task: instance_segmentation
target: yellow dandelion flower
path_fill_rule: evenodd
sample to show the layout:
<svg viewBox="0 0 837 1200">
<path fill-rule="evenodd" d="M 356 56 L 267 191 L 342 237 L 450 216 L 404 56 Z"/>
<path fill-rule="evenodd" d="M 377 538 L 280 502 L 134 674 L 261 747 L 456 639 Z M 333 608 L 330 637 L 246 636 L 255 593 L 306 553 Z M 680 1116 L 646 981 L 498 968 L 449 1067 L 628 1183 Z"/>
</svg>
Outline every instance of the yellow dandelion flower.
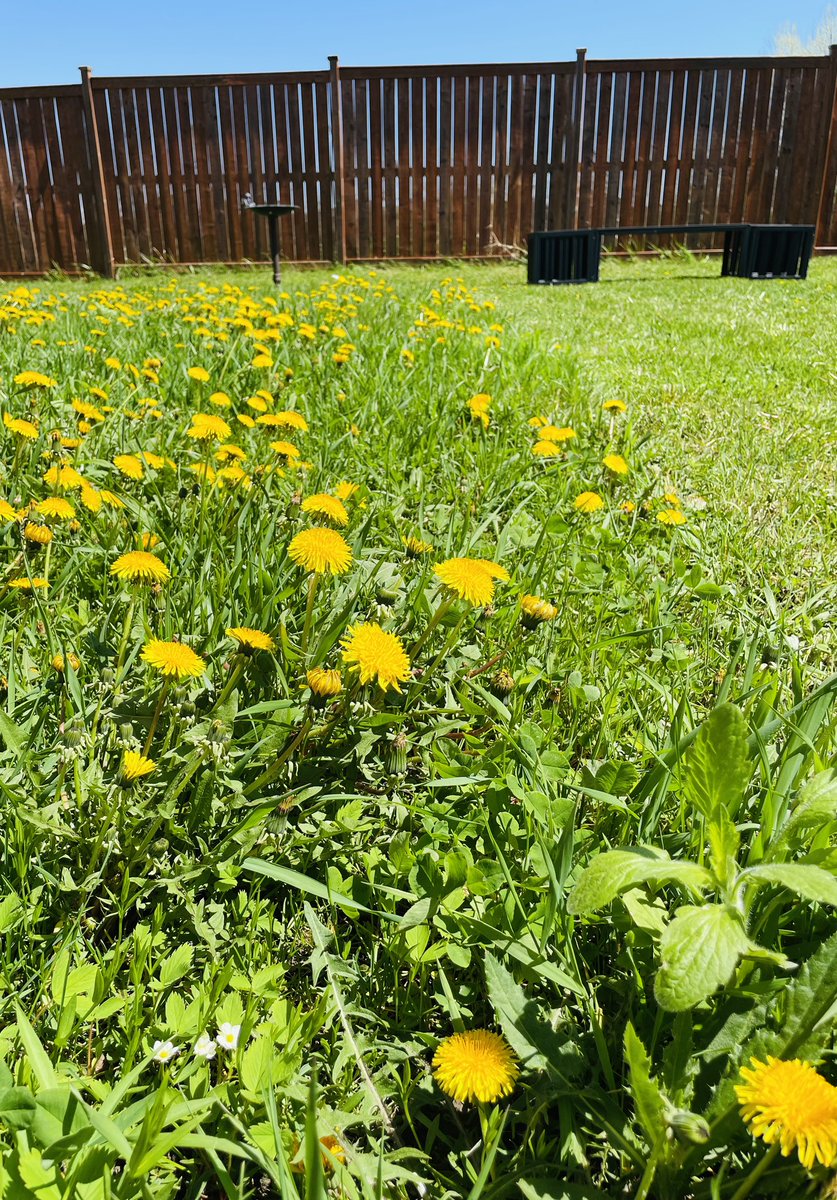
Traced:
<svg viewBox="0 0 837 1200">
<path fill-rule="evenodd" d="M 60 439 L 62 448 L 71 450 L 79 448 L 82 444 L 82 438 L 74 438 L 63 436 Z"/>
<path fill-rule="evenodd" d="M 616 398 L 607 400 L 603 404 L 603 410 L 609 412 L 615 412 L 624 413 L 627 409 L 627 405 L 623 400 Z"/>
<path fill-rule="evenodd" d="M 57 487 L 69 490 L 84 488 L 87 484 L 81 474 L 68 464 L 54 464 L 43 476 L 44 481 L 51 487 Z"/>
<path fill-rule="evenodd" d="M 447 1095 L 460 1102 L 476 1101 L 482 1103 L 493 1103 L 512 1092 L 519 1070 L 511 1048 L 502 1036 L 486 1030 L 475 1030 L 455 1034 L 443 1040 L 437 1049 L 433 1061 L 433 1072 L 439 1086 Z"/>
<path fill-rule="evenodd" d="M 489 410 L 491 403 L 491 397 L 487 394 L 481 393 L 471 397 L 468 402 L 468 406 L 471 418 L 475 421 L 481 422 L 484 428 L 488 428 L 490 423 Z"/>
<path fill-rule="evenodd" d="M 410 677 L 410 663 L 401 641 L 396 635 L 384 630 L 378 623 L 362 623 L 351 626 L 341 643 L 343 661 L 358 668 L 361 682 L 365 684 L 376 680 L 383 690 L 392 688 L 400 693 L 399 683 L 407 681 Z"/>
<path fill-rule="evenodd" d="M 53 538 L 52 532 L 46 525 L 42 525 L 32 522 L 28 522 L 24 529 L 24 536 L 27 541 L 37 544 L 44 545 L 48 544 Z"/>
<path fill-rule="evenodd" d="M 351 549 L 343 537 L 337 531 L 327 528 L 315 527 L 299 533 L 293 538 L 288 548 L 289 555 L 295 564 L 310 572 L 321 574 L 328 571 L 336 575 L 344 573 L 349 567 L 352 557 Z"/>
<path fill-rule="evenodd" d="M 216 471 L 208 464 L 200 462 L 190 464 L 187 469 L 196 474 L 202 480 L 211 484 L 215 482 L 216 478 Z"/>
<path fill-rule="evenodd" d="M 104 361 L 106 366 L 114 370 L 118 370 L 122 368 L 121 360 L 114 356 L 108 356 Z"/>
<path fill-rule="evenodd" d="M 102 499 L 100 493 L 95 489 L 86 485 L 80 492 L 80 499 L 85 508 L 94 513 L 98 513 L 101 509 L 102 505 Z"/>
<path fill-rule="evenodd" d="M 550 442 L 563 443 L 577 437 L 575 430 L 570 427 L 558 427 L 553 424 L 547 424 L 539 429 L 538 436 L 540 440 Z"/>
<path fill-rule="evenodd" d="M 768 1055 L 766 1064 L 753 1058 L 751 1068 L 742 1068 L 741 1075 L 745 1082 L 735 1086 L 743 1120 L 748 1123 L 754 1136 L 762 1138 L 769 1146 L 779 1142 L 783 1156 L 788 1157 L 795 1149 L 803 1166 L 811 1171 L 817 1161 L 829 1168 L 837 1158 L 837 1089 L 826 1081 L 810 1063 L 799 1060 L 783 1061 Z"/>
<path fill-rule="evenodd" d="M 621 511 L 629 515 L 635 512 L 636 508 L 636 504 L 632 501 L 625 501 L 620 505 Z"/>
<path fill-rule="evenodd" d="M 542 622 L 552 621 L 556 616 L 558 610 L 554 605 L 534 595 L 526 594 L 521 597 L 521 607 L 524 625 L 531 628 Z"/>
<path fill-rule="evenodd" d="M 217 407 L 227 408 L 231 407 L 231 402 L 230 398 L 226 393 L 220 392 L 214 392 L 209 397 L 209 402 Z"/>
<path fill-rule="evenodd" d="M 105 489 L 101 489 L 98 494 L 102 503 L 114 509 L 123 509 L 125 505 L 124 501 L 112 491 Z"/>
<path fill-rule="evenodd" d="M 530 417 L 527 423 L 531 426 L 537 428 L 541 428 L 549 425 L 548 417 L 541 415 Z"/>
<path fill-rule="evenodd" d="M 284 410 L 273 415 L 273 424 L 278 427 L 282 426 L 296 429 L 302 432 L 307 432 L 309 428 L 308 423 L 301 413 L 291 410 Z"/>
<path fill-rule="evenodd" d="M 104 413 L 94 405 L 82 400 L 76 399 L 72 401 L 72 406 L 76 413 L 88 421 L 103 421 L 106 419 Z M 105 400 L 108 397 L 104 396 Z"/>
<path fill-rule="evenodd" d="M 153 554 L 145 550 L 135 550 L 119 556 L 111 566 L 110 572 L 122 581 L 134 584 L 149 584 L 166 582 L 170 577 L 170 572 L 167 566 Z"/>
<path fill-rule="evenodd" d="M 46 579 L 38 577 L 32 578 L 18 578 L 8 581 L 7 587 L 18 590 L 30 590 L 38 588 L 46 589 L 50 586 Z"/>
<path fill-rule="evenodd" d="M 131 783 L 152 773 L 156 768 L 156 762 L 136 751 L 125 750 L 121 766 L 121 774 L 124 781 Z"/>
<path fill-rule="evenodd" d="M 210 378 L 210 374 L 205 368 L 198 366 L 194 366 L 187 369 L 187 375 L 192 379 L 199 382 L 208 382 Z"/>
<path fill-rule="evenodd" d="M 225 481 L 235 485 L 239 484 L 247 491 L 252 485 L 252 481 L 251 476 L 246 473 L 238 463 L 225 467 L 217 472 L 216 481 L 219 486 L 224 486 Z"/>
<path fill-rule="evenodd" d="M 189 647 L 180 642 L 170 642 L 158 639 L 153 639 L 146 644 L 141 654 L 142 659 L 161 672 L 164 676 L 178 679 L 202 675 L 206 669 L 206 662 Z"/>
<path fill-rule="evenodd" d="M 269 446 L 278 454 L 284 456 L 287 460 L 300 459 L 300 451 L 290 443 L 285 441 L 272 441 Z"/>
<path fill-rule="evenodd" d="M 53 388 L 57 386 L 57 381 L 50 377 L 35 371 L 25 371 L 18 374 L 14 377 L 14 382 L 17 386 L 31 388 L 37 387 L 42 388 Z"/>
<path fill-rule="evenodd" d="M 240 447 L 233 443 L 225 443 L 219 447 L 215 455 L 216 460 L 223 463 L 229 459 L 245 460 L 247 456 L 245 451 Z"/>
<path fill-rule="evenodd" d="M 273 357 L 269 354 L 262 353 L 255 356 L 252 361 L 252 367 L 257 368 L 269 368 L 273 366 Z"/>
<path fill-rule="evenodd" d="M 142 461 L 134 455 L 128 454 L 114 456 L 113 464 L 121 474 L 130 479 L 135 480 L 142 480 L 144 473 Z"/>
<path fill-rule="evenodd" d="M 483 606 L 490 603 L 493 598 L 495 579 L 508 579 L 508 575 L 503 568 L 486 560 L 463 557 L 450 559 L 436 565 L 434 572 L 446 588 L 458 598 L 476 606 Z"/>
<path fill-rule="evenodd" d="M 33 422 L 20 418 L 13 417 L 8 413 L 4 413 L 3 420 L 6 427 L 12 433 L 22 438 L 29 440 L 36 440 L 38 436 L 38 426 Z"/>
<path fill-rule="evenodd" d="M 261 396 L 252 396 L 246 400 L 247 406 L 259 413 L 264 414 L 267 410 L 267 403 Z M 259 419 L 257 418 L 257 424 Z"/>
<path fill-rule="evenodd" d="M 302 503 L 301 507 L 303 512 L 325 516 L 339 526 L 344 527 L 348 525 L 349 519 L 348 512 L 341 500 L 333 496 L 322 493 L 307 497 Z"/>
<path fill-rule="evenodd" d="M 604 507 L 604 501 L 598 493 L 589 491 L 585 491 L 575 498 L 574 504 L 575 508 L 582 513 L 589 514 L 596 512 Z"/>
<path fill-rule="evenodd" d="M 533 445 L 532 454 L 542 457 L 548 457 L 561 456 L 562 452 L 561 445 L 553 441 L 540 440 Z"/>
<path fill-rule="evenodd" d="M 275 647 L 275 642 L 271 636 L 261 631 L 246 627 L 231 627 L 226 630 L 226 635 L 238 643 L 241 652 L 251 653 L 256 650 L 272 651 Z"/>
<path fill-rule="evenodd" d="M 657 513 L 657 520 L 661 523 L 668 526 L 681 526 L 687 523 L 687 518 L 679 509 L 673 508 L 664 509 Z"/>
<path fill-rule="evenodd" d="M 192 415 L 192 425 L 187 432 L 187 436 L 199 440 L 208 440 L 216 438 L 223 442 L 227 441 L 231 435 L 231 427 L 224 419 L 214 414 L 197 413 Z"/>
<path fill-rule="evenodd" d="M 160 543 L 160 539 L 158 535 L 148 532 L 143 532 L 141 536 L 141 544 L 143 550 L 150 550 Z"/>
<path fill-rule="evenodd" d="M 314 696 L 325 699 L 338 695 L 342 690 L 342 677 L 340 671 L 335 669 L 313 668 L 307 672 L 307 683 Z"/>
<path fill-rule="evenodd" d="M 236 416 L 236 420 L 243 426 L 247 428 L 253 428 L 255 425 L 255 420 L 248 414 L 241 413 Z"/>
<path fill-rule="evenodd" d="M 433 545 L 414 536 L 404 537 L 402 535 L 402 539 L 407 556 L 411 558 L 418 558 L 433 551 Z"/>
<path fill-rule="evenodd" d="M 663 495 L 663 500 L 672 507 L 678 508 L 682 507 L 681 501 L 677 494 L 672 492 L 668 492 Z"/>
<path fill-rule="evenodd" d="M 40 514 L 49 519 L 62 520 L 72 519 L 76 514 L 75 508 L 65 499 L 58 497 L 51 497 L 39 502 L 36 506 L 36 509 Z"/>
<path fill-rule="evenodd" d="M 58 652 L 51 660 L 51 666 L 57 673 L 62 674 L 65 672 L 66 664 L 64 656 Z M 74 671 L 77 672 L 81 669 L 81 661 L 75 653 L 69 652 L 67 660 Z"/>
<path fill-rule="evenodd" d="M 140 451 L 137 457 L 147 466 L 155 470 L 159 470 L 166 466 L 167 461 L 164 457 L 152 452 L 144 451 Z"/>
<path fill-rule="evenodd" d="M 18 520 L 20 516 L 19 512 L 5 499 L 0 499 L 0 522 L 6 523 Z"/>
<path fill-rule="evenodd" d="M 346 501 L 352 498 L 359 489 L 360 485 L 346 481 L 342 481 L 335 489 L 335 494 L 340 501 Z"/>
<path fill-rule="evenodd" d="M 105 402 L 107 402 L 109 398 L 108 393 L 103 389 L 95 386 L 91 386 L 87 389 L 90 394 Z M 104 419 L 103 415 L 99 414 L 98 419 Z M 74 402 L 73 407 L 76 408 L 76 402 Z M 82 410 L 77 408 L 76 411 L 81 412 Z M 98 413 L 98 409 L 94 411 Z"/>
<path fill-rule="evenodd" d="M 629 471 L 629 467 L 627 462 L 623 456 L 618 454 L 609 454 L 602 459 L 602 464 L 606 469 L 614 474 L 622 476 L 627 475 Z"/>
</svg>

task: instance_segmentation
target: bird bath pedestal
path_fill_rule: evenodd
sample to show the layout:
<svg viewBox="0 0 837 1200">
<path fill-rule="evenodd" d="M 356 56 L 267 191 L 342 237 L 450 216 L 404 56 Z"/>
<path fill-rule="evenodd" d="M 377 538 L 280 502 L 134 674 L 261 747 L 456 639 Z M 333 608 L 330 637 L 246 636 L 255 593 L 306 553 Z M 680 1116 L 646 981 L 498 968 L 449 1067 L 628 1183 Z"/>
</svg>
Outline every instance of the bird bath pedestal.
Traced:
<svg viewBox="0 0 837 1200">
<path fill-rule="evenodd" d="M 267 219 L 269 228 L 270 250 L 273 263 L 273 280 L 276 285 L 281 284 L 280 247 L 280 241 L 278 223 L 278 218 L 294 211 L 297 206 L 285 204 L 258 204 L 245 201 L 242 205 L 242 209 L 251 211 Z"/>
</svg>

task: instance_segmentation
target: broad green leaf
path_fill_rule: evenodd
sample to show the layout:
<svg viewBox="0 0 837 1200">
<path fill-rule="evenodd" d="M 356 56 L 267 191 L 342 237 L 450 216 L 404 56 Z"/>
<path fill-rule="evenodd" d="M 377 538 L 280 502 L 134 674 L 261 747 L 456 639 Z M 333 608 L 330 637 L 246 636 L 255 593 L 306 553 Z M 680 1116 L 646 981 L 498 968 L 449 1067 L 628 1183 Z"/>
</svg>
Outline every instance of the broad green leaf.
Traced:
<svg viewBox="0 0 837 1200">
<path fill-rule="evenodd" d="M 16 759 L 20 760 L 24 757 L 25 744 L 24 733 L 0 707 L 0 736 L 8 749 Z"/>
<path fill-rule="evenodd" d="M 635 786 L 639 777 L 637 769 L 633 764 L 626 762 L 608 761 L 599 768 L 595 775 L 595 786 L 603 792 L 616 796 L 627 796 Z"/>
<path fill-rule="evenodd" d="M 488 951 L 485 955 L 485 975 L 489 999 L 508 1042 L 525 1066 L 540 1070 L 549 1070 L 564 1081 L 574 1074 L 579 1064 L 574 1060 L 573 1047 L 553 1029 L 550 1023 L 541 1016 L 534 1000 L 527 995 L 511 974 L 495 956 Z"/>
<path fill-rule="evenodd" d="M 0 901 L 0 933 L 4 933 L 14 925 L 23 911 L 24 906 L 19 896 L 13 892 L 9 892 Z"/>
<path fill-rule="evenodd" d="M 712 878 L 709 872 L 698 864 L 672 860 L 661 851 L 646 849 L 607 851 L 596 856 L 581 874 L 568 899 L 568 912 L 581 915 L 587 914 L 605 906 L 620 893 L 641 883 L 671 882 L 697 889 L 711 887 Z"/>
<path fill-rule="evenodd" d="M 161 962 L 159 969 L 159 979 L 162 986 L 169 987 L 183 977 L 190 969 L 192 962 L 194 950 L 190 943 L 184 942 L 179 946 Z"/>
<path fill-rule="evenodd" d="M 816 865 L 803 863 L 767 863 L 745 869 L 739 876 L 739 881 L 760 884 L 775 884 L 786 888 L 811 901 L 837 906 L 837 878 L 830 872 Z"/>
<path fill-rule="evenodd" d="M 16 1011 L 17 1023 L 23 1048 L 36 1079 L 40 1087 L 45 1089 L 58 1087 L 59 1082 L 51 1062 L 29 1021 L 20 1006 L 16 1004 Z"/>
<path fill-rule="evenodd" d="M 260 1096 L 264 1088 L 270 1087 L 272 1080 L 272 1068 L 275 1052 L 274 1038 L 264 1034 L 253 1039 L 240 1056 L 239 1073 L 242 1087 L 252 1095 Z"/>
<path fill-rule="evenodd" d="M 4 1125 L 13 1130 L 20 1130 L 30 1127 L 35 1117 L 36 1104 L 34 1096 L 27 1087 L 13 1086 L 0 1089 L 0 1125 Z"/>
<path fill-rule="evenodd" d="M 837 768 L 832 768 L 815 774 L 801 789 L 791 813 L 769 848 L 769 858 L 776 858 L 778 850 L 806 828 L 815 827 L 837 820 Z"/>
<path fill-rule="evenodd" d="M 553 1178 L 547 1181 L 532 1183 L 520 1179 L 517 1184 L 525 1200 L 607 1200 L 606 1194 L 591 1186 L 563 1182 Z"/>
<path fill-rule="evenodd" d="M 751 768 L 747 752 L 747 726 L 741 711 L 733 704 L 725 703 L 718 706 L 712 711 L 682 760 L 683 780 L 683 792 L 686 800 L 711 821 L 717 820 L 723 809 L 733 818 L 742 800 L 744 791 L 751 774 Z"/>
<path fill-rule="evenodd" d="M 661 1008 L 674 1012 L 688 1010 L 705 999 L 731 978 L 741 956 L 747 952 L 750 944 L 739 916 L 723 906 L 711 904 L 699 907 L 687 906 L 679 909 L 663 935 L 660 942 L 661 965 L 655 981 L 655 996 Z"/>
<path fill-rule="evenodd" d="M 628 1022 L 625 1031 L 624 1042 L 625 1058 L 630 1071 L 630 1085 L 637 1117 L 644 1131 L 650 1147 L 655 1150 L 664 1142 L 666 1131 L 665 1115 L 667 1106 L 665 1097 L 651 1074 L 651 1061 L 632 1024 Z"/>
</svg>

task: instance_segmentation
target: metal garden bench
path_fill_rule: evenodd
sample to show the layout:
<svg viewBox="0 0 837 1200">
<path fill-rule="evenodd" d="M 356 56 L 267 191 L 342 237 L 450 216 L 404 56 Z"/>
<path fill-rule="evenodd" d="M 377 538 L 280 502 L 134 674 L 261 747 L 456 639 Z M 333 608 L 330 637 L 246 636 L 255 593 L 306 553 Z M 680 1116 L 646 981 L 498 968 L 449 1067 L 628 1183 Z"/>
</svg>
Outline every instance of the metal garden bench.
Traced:
<svg viewBox="0 0 837 1200">
<path fill-rule="evenodd" d="M 805 279 L 813 249 L 815 229 L 813 225 L 725 224 L 683 224 L 679 225 L 631 226 L 534 232 L 528 238 L 528 283 L 535 284 L 598 282 L 602 239 L 607 236 L 703 233 L 724 233 L 722 275 L 758 279 L 781 278 Z"/>
</svg>

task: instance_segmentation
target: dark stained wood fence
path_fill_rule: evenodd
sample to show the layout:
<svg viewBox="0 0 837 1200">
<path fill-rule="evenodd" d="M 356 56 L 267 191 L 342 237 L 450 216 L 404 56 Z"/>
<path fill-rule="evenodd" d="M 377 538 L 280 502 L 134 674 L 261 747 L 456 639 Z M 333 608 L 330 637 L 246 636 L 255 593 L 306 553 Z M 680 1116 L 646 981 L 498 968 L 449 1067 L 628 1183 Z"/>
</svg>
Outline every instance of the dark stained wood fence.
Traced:
<svg viewBox="0 0 837 1200">
<path fill-rule="evenodd" d="M 79 86 L 0 90 L 0 274 L 25 274 L 90 266 L 109 275 L 115 264 L 148 261 L 182 263 L 260 261 L 269 258 L 266 224 L 241 208 L 242 197 L 296 204 L 297 211 L 283 221 L 283 252 L 290 260 L 311 262 L 486 256 L 523 244 L 531 229 L 736 221 L 816 223 L 818 246 L 837 246 L 837 46 L 828 57 L 588 61 L 581 50 L 574 62 L 342 69 L 336 58 L 321 72 L 183 77 L 96 78 L 83 68 Z"/>
</svg>

